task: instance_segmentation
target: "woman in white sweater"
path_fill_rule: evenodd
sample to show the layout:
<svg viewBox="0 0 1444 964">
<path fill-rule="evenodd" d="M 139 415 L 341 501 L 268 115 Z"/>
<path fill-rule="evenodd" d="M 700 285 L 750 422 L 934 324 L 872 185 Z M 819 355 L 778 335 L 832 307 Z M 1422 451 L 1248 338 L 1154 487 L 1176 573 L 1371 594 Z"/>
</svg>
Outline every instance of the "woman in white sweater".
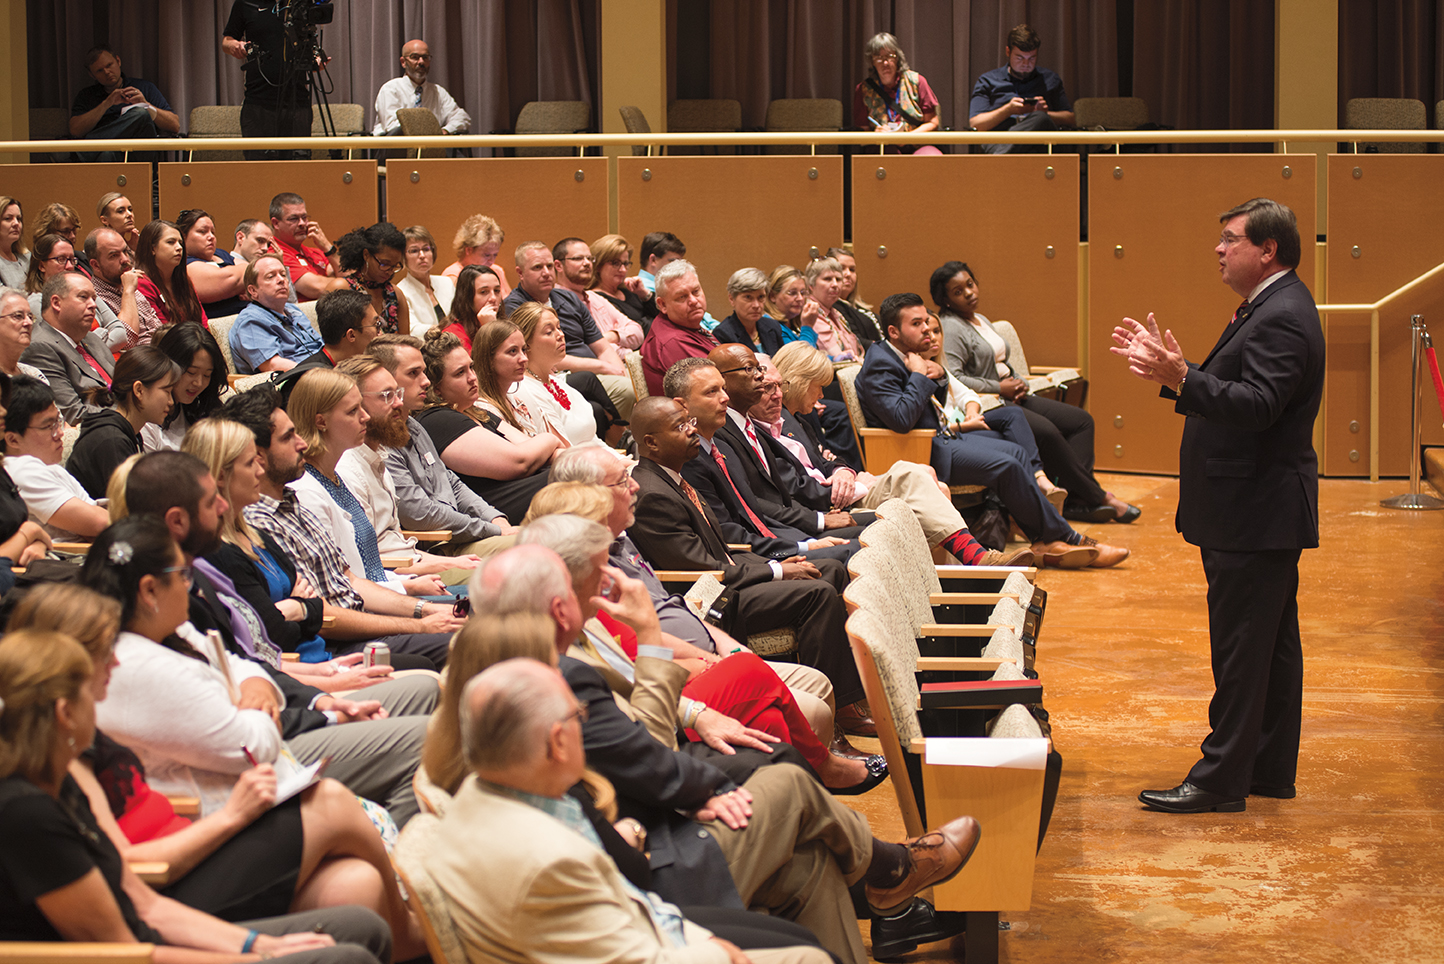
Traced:
<svg viewBox="0 0 1444 964">
<path fill-rule="evenodd" d="M 565 336 L 556 314 L 549 306 L 533 301 L 519 306 L 508 319 L 520 329 L 526 341 L 526 374 L 514 390 L 513 407 L 524 424 L 533 434 L 554 433 L 570 446 L 599 444 L 597 420 L 590 402 L 567 383 L 559 368 L 566 356 Z"/>
</svg>

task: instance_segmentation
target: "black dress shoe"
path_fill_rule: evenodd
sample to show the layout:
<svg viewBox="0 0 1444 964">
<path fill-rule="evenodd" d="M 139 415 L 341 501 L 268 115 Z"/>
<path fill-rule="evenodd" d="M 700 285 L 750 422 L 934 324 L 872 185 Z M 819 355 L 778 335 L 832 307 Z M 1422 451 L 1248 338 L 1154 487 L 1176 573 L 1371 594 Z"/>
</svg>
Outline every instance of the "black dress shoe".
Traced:
<svg viewBox="0 0 1444 964">
<path fill-rule="evenodd" d="M 1261 796 L 1279 799 L 1292 799 L 1296 797 L 1296 788 L 1292 785 L 1284 787 L 1252 786 L 1249 791 L 1251 796 Z"/>
<path fill-rule="evenodd" d="M 826 788 L 834 795 L 859 795 L 867 792 L 876 787 L 888 777 L 889 773 L 887 762 L 883 756 L 874 754 L 866 757 L 863 761 L 867 775 L 862 781 L 849 787 L 839 788 Z"/>
<path fill-rule="evenodd" d="M 1114 519 L 1117 511 L 1110 505 L 1106 503 L 1091 505 L 1070 502 L 1066 502 L 1061 513 L 1065 520 L 1088 523 L 1104 523 Z"/>
<path fill-rule="evenodd" d="M 890 917 L 873 915 L 871 919 L 872 959 L 879 961 L 893 961 L 917 949 L 918 945 L 948 939 L 965 931 L 965 912 L 938 912 L 929 902 L 921 898 L 915 898 L 905 911 Z"/>
<path fill-rule="evenodd" d="M 1171 813 L 1236 812 L 1245 811 L 1246 800 L 1242 798 L 1232 798 L 1203 790 L 1185 781 L 1171 790 L 1151 790 L 1140 792 L 1138 800 L 1153 810 Z"/>
<path fill-rule="evenodd" d="M 1133 522 L 1141 516 L 1141 509 L 1134 505 L 1128 503 L 1128 507 L 1122 515 L 1115 515 L 1110 521 L 1123 524 L 1129 524 Z"/>
</svg>

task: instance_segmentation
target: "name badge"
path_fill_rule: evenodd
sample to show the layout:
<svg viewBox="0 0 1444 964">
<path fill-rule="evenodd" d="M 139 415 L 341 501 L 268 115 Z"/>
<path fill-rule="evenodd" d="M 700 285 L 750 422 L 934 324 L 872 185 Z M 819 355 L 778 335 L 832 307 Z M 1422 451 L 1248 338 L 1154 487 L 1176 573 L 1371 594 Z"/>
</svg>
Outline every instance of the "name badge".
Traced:
<svg viewBox="0 0 1444 964">
<path fill-rule="evenodd" d="M 429 466 L 435 464 L 435 458 L 433 454 L 429 452 L 424 452 L 422 456 L 424 462 Z"/>
</svg>

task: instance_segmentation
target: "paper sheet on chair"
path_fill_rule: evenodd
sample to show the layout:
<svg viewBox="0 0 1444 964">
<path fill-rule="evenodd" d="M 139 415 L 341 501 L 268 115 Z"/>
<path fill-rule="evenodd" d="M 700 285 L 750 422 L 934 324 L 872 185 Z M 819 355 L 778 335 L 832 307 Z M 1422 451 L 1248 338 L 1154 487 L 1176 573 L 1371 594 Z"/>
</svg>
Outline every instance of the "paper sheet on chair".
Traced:
<svg viewBox="0 0 1444 964">
<path fill-rule="evenodd" d="M 926 738 L 924 760 L 929 765 L 996 767 L 1033 770 L 1044 770 L 1047 756 L 1048 739 L 1039 738 Z"/>
</svg>

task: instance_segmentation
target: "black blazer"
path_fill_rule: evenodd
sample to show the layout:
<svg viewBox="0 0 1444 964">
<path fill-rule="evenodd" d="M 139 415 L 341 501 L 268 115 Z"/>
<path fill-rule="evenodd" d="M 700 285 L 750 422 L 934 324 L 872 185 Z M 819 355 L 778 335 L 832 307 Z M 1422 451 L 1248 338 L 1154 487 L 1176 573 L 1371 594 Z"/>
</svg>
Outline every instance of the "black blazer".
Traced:
<svg viewBox="0 0 1444 964">
<path fill-rule="evenodd" d="M 916 429 L 940 429 L 940 423 L 933 401 L 945 402 L 947 388 L 919 373 L 909 371 L 894 349 L 886 343 L 877 343 L 867 350 L 856 384 L 860 405 L 868 426 L 889 428 L 896 432 L 906 432 Z M 946 448 L 952 441 L 935 435 L 932 444 L 930 461 L 940 480 L 946 484 L 951 481 L 952 460 Z"/>
<path fill-rule="evenodd" d="M 1315 303 L 1307 288 L 1292 271 L 1266 288 L 1223 333 L 1202 365 L 1190 364 L 1180 397 L 1165 387 L 1160 395 L 1177 400 L 1176 411 L 1187 416 L 1180 451 L 1180 493 L 1175 525 L 1188 543 L 1224 551 L 1256 551 L 1318 547 L 1317 460 L 1311 437 L 1323 390 L 1325 343 Z"/>
<path fill-rule="evenodd" d="M 229 576 L 241 596 L 258 614 L 272 642 L 286 652 L 295 652 L 300 643 L 314 637 L 322 627 L 324 601 L 318 597 L 305 598 L 295 597 L 307 610 L 307 617 L 299 622 L 287 621 L 271 600 L 269 589 L 258 564 L 235 545 L 224 543 L 205 558 Z M 254 530 L 263 545 L 294 585 L 296 578 L 295 564 L 269 533 L 262 530 Z"/>
<path fill-rule="evenodd" d="M 851 468 L 828 449 L 822 439 L 819 429 L 811 419 L 799 417 L 784 407 L 781 414 L 783 435 L 801 444 L 806 449 L 814 467 L 826 477 L 830 477 L 839 468 Z"/>
<path fill-rule="evenodd" d="M 779 470 L 766 442 L 762 442 L 764 450 L 768 453 L 766 472 L 754 449 L 748 443 L 742 430 L 736 426 L 729 416 L 714 437 L 714 444 L 721 443 L 720 447 L 727 460 L 728 470 L 739 489 L 743 491 L 738 477 L 739 467 L 745 475 L 753 509 L 766 519 L 774 519 L 814 537 L 823 534 L 816 511 L 795 502 L 785 480 L 779 477 Z M 762 441 L 763 432 L 757 431 L 754 425 L 754 430 Z"/>
<path fill-rule="evenodd" d="M 720 344 L 736 343 L 745 345 L 749 348 L 756 348 L 769 356 L 774 355 L 787 342 L 780 324 L 777 320 L 764 314 L 756 325 L 760 348 L 751 339 L 743 326 L 734 313 L 721 321 L 712 333 Z"/>
<path fill-rule="evenodd" d="M 710 510 L 704 516 L 657 463 L 643 457 L 633 474 L 639 485 L 635 521 L 627 533 L 644 557 L 656 568 L 691 570 L 722 570 L 724 584 L 735 590 L 773 580 L 772 571 L 765 558 L 751 552 L 731 552 L 727 548 L 728 537 Z M 798 554 L 794 543 L 788 551 L 788 556 Z"/>
<path fill-rule="evenodd" d="M 710 454 L 700 453 L 683 466 L 682 475 L 698 492 L 717 521 L 719 529 L 729 543 L 749 544 L 753 551 L 770 559 L 781 560 L 799 553 L 798 544 L 813 538 L 811 534 L 787 525 L 772 516 L 751 491 L 744 471 L 732 475 L 735 491 Z M 713 441 L 731 466 L 740 461 L 740 456 L 718 436 Z M 739 498 L 739 494 L 774 535 L 768 536 L 760 532 L 753 524 Z"/>
</svg>

